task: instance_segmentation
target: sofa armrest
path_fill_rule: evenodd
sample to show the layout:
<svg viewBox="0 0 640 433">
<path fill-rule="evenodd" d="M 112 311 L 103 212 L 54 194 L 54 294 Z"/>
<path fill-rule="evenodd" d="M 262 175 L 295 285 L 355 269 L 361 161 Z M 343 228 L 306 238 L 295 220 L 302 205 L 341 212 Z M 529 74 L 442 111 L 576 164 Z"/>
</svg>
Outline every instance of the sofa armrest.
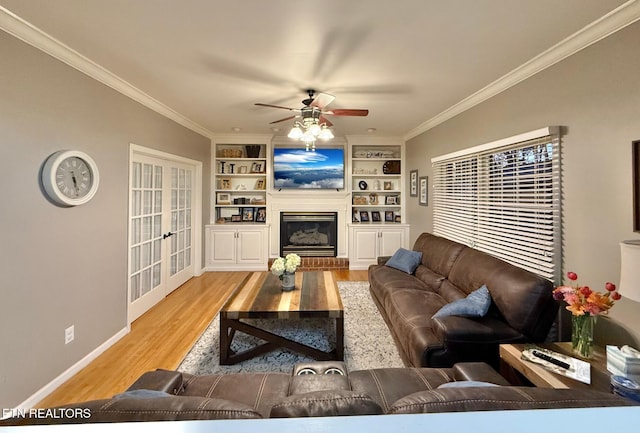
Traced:
<svg viewBox="0 0 640 433">
<path fill-rule="evenodd" d="M 184 388 L 182 372 L 159 369 L 158 370 L 146 372 L 131 385 L 126 391 L 130 391 L 142 389 L 162 391 L 170 394 L 177 395 L 182 394 Z"/>
<path fill-rule="evenodd" d="M 511 384 L 507 380 L 492 368 L 489 364 L 482 362 L 463 362 L 457 363 L 453 366 L 453 376 L 456 381 L 473 381 L 493 383 L 497 385 L 508 386 Z"/>
<path fill-rule="evenodd" d="M 381 256 L 377 257 L 377 264 L 380 265 L 385 265 L 390 258 L 392 257 L 390 256 Z"/>
</svg>

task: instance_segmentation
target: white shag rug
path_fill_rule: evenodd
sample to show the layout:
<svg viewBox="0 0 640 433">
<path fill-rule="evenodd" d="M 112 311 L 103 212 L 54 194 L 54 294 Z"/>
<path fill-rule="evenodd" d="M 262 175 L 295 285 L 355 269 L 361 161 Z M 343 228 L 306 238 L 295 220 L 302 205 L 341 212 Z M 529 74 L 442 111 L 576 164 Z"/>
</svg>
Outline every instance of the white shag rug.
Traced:
<svg viewBox="0 0 640 433">
<path fill-rule="evenodd" d="M 368 282 L 339 281 L 338 285 L 344 308 L 344 360 L 350 372 L 361 369 L 404 366 L 388 329 L 370 295 Z M 290 372 L 295 363 L 313 361 L 313 359 L 285 349 L 278 349 L 263 355 L 231 366 L 219 365 L 219 318 L 217 314 L 208 327 L 191 349 L 178 368 L 179 371 L 197 375 L 223 373 L 274 371 Z M 335 346 L 335 321 L 326 319 L 275 320 L 255 319 L 246 321 L 271 332 L 317 348 L 327 352 Z M 232 351 L 242 351 L 263 342 L 255 337 L 237 331 L 232 344 Z"/>
</svg>

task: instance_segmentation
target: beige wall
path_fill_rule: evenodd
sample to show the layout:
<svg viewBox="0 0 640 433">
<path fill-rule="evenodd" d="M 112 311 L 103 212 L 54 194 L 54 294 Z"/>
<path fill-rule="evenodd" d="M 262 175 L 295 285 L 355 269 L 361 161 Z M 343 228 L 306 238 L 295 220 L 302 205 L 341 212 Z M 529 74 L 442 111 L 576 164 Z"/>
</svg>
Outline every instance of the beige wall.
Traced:
<svg viewBox="0 0 640 433">
<path fill-rule="evenodd" d="M 640 139 L 640 55 L 640 23 L 636 23 L 466 112 L 410 140 L 407 144 L 407 171 L 419 168 L 419 176 L 431 175 L 430 161 L 432 157 L 551 125 L 560 125 L 567 128 L 562 139 L 563 179 L 563 229 L 564 269 L 577 272 L 581 282 L 601 290 L 606 281 L 619 282 L 620 262 L 619 241 L 640 238 L 632 229 L 631 141 Z M 611 317 L 599 320 L 595 337 L 602 343 L 626 342 L 640 346 L 640 323 L 636 318 L 640 310 L 640 304 L 623 299 L 611 310 Z M 419 207 L 415 198 L 411 198 L 407 207 L 412 241 L 422 232 L 432 230 L 432 207 Z"/>
<path fill-rule="evenodd" d="M 3 333 L 0 355 L 0 407 L 9 408 L 23 401 L 126 326 L 128 149 L 131 142 L 203 162 L 203 221 L 209 221 L 210 140 L 171 121 L 45 54 L 0 31 L 0 183 L 2 187 L 0 255 L 0 327 Z M 45 199 L 39 187 L 39 173 L 46 158 L 55 151 L 67 148 L 85 151 L 97 162 L 100 172 L 100 187 L 95 197 L 87 204 L 73 208 L 56 207 Z M 64 346 L 64 328 L 75 324 L 75 341 Z"/>
</svg>

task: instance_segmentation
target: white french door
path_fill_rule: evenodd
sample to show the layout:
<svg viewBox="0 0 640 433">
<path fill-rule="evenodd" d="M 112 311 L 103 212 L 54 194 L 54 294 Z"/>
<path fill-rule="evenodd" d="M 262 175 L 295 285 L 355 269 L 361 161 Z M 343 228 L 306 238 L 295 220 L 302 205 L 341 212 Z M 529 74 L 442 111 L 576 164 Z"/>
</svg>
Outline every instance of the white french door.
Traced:
<svg viewBox="0 0 640 433">
<path fill-rule="evenodd" d="M 194 260 L 195 255 L 194 241 L 195 213 L 192 208 L 195 200 L 196 167 L 185 163 L 133 152 L 131 157 L 130 174 L 129 239 L 129 263 L 128 318 L 129 324 L 194 275 Z"/>
</svg>

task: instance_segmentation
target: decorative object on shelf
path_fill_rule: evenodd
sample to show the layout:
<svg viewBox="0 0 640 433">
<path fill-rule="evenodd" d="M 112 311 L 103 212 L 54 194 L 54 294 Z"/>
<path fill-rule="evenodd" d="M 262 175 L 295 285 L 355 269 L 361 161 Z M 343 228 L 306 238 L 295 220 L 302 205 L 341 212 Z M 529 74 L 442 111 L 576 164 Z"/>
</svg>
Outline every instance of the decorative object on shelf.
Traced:
<svg viewBox="0 0 640 433">
<path fill-rule="evenodd" d="M 219 189 L 226 190 L 230 190 L 231 188 L 231 179 L 229 178 L 220 178 L 219 181 L 219 186 L 218 184 Z"/>
<path fill-rule="evenodd" d="M 615 301 L 620 299 L 621 295 L 616 290 L 616 286 L 610 282 L 605 283 L 606 292 L 598 292 L 594 291 L 587 286 L 580 286 L 576 283 L 572 286 L 559 286 L 553 292 L 554 299 L 559 300 L 563 300 L 568 304 L 566 309 L 572 313 L 572 348 L 575 353 L 584 358 L 591 358 L 593 355 L 593 333 L 596 317 L 601 314 L 607 314 L 609 309 L 613 306 Z M 578 275 L 573 272 L 567 272 L 567 278 L 573 282 L 577 281 Z"/>
<path fill-rule="evenodd" d="M 257 181 L 256 179 L 255 187 L 253 187 L 257 190 L 264 190 L 265 188 L 265 180 L 263 179 L 258 179 Z"/>
<path fill-rule="evenodd" d="M 367 205 L 367 198 L 363 196 L 354 196 L 353 199 L 353 204 L 356 205 Z"/>
<path fill-rule="evenodd" d="M 386 161 L 383 165 L 383 173 L 386 174 L 400 174 L 401 172 L 401 167 L 400 160 L 389 160 L 391 161 Z"/>
<path fill-rule="evenodd" d="M 265 222 L 266 220 L 266 208 L 257 208 L 255 212 L 255 221 L 258 222 Z"/>
<path fill-rule="evenodd" d="M 392 211 L 385 211 L 385 222 L 394 222 L 394 212 Z"/>
<path fill-rule="evenodd" d="M 241 222 L 242 220 L 242 215 L 238 214 L 236 214 L 231 216 L 231 221 L 234 222 Z"/>
<path fill-rule="evenodd" d="M 369 222 L 369 216 L 368 211 L 360 211 L 360 221 L 363 222 Z"/>
<path fill-rule="evenodd" d="M 422 206 L 428 206 L 428 176 L 423 176 L 419 178 L 419 204 Z"/>
<path fill-rule="evenodd" d="M 238 185 L 237 185 L 235 189 L 238 190 L 247 190 L 247 188 L 245 184 L 240 184 Z"/>
<path fill-rule="evenodd" d="M 247 166 L 243 166 L 245 165 L 239 167 L 238 172 L 240 174 L 245 174 L 249 171 L 248 170 Z"/>
<path fill-rule="evenodd" d="M 234 168 L 235 164 L 233 163 L 229 163 L 230 170 L 229 172 L 230 174 L 234 174 Z"/>
<path fill-rule="evenodd" d="M 372 205 L 377 205 L 378 203 L 378 194 L 374 193 L 370 193 L 369 196 L 369 204 Z"/>
<path fill-rule="evenodd" d="M 410 170 L 409 184 L 410 188 L 409 189 L 411 198 L 412 197 L 417 197 L 418 195 L 418 170 L 412 170 L 411 172 Z"/>
<path fill-rule="evenodd" d="M 352 214 L 352 222 L 356 223 L 360 222 L 358 212 L 356 209 L 353 209 Z"/>
<path fill-rule="evenodd" d="M 386 190 L 393 190 L 393 182 L 389 181 L 384 181 L 384 184 L 383 189 Z"/>
<path fill-rule="evenodd" d="M 253 222 L 254 220 L 254 208 L 250 207 L 248 208 L 243 208 L 242 211 L 242 221 L 245 222 Z"/>
<path fill-rule="evenodd" d="M 263 173 L 264 171 L 264 167 L 263 163 L 259 162 L 254 162 L 251 167 L 251 173 Z"/>
<path fill-rule="evenodd" d="M 371 221 L 374 222 L 380 222 L 381 220 L 381 216 L 379 211 L 372 211 L 371 214 Z"/>
<path fill-rule="evenodd" d="M 217 198 L 216 200 L 217 204 L 222 204 L 224 205 L 231 204 L 230 195 L 229 193 L 217 193 Z"/>
<path fill-rule="evenodd" d="M 397 223 L 401 223 L 401 215 L 396 215 L 395 218 L 395 222 Z"/>
<path fill-rule="evenodd" d="M 262 205 L 266 204 L 266 200 L 264 198 L 258 197 L 252 197 L 250 200 L 250 204 L 261 205 Z"/>
<path fill-rule="evenodd" d="M 224 161 L 220 161 L 220 174 L 225 174 L 225 166 L 226 162 Z"/>
<path fill-rule="evenodd" d="M 378 179 L 377 178 L 374 182 L 374 188 L 372 189 L 376 190 L 380 190 L 381 188 L 380 180 Z"/>
<path fill-rule="evenodd" d="M 242 149 L 224 148 L 226 149 L 221 149 L 218 153 L 219 157 L 232 158 L 240 158 L 244 155 Z"/>
<path fill-rule="evenodd" d="M 361 189 L 359 190 L 367 190 L 368 186 L 367 182 L 363 180 L 362 180 L 358 183 L 358 187 Z"/>
<path fill-rule="evenodd" d="M 385 205 L 395 205 L 399 204 L 398 201 L 398 196 L 394 196 L 385 196 Z"/>
<path fill-rule="evenodd" d="M 97 191 L 99 183 L 99 175 L 96 163 L 86 153 L 74 150 L 63 150 L 54 153 L 48 157 L 43 167 L 41 175 L 41 181 L 47 196 L 56 204 L 64 206 L 74 206 L 84 204 L 93 198 Z"/>
<path fill-rule="evenodd" d="M 246 154 L 248 158 L 259 158 L 261 147 L 260 145 L 247 145 L 245 146 L 246 152 Z"/>
<path fill-rule="evenodd" d="M 301 259 L 296 253 L 290 253 L 285 256 L 285 258 L 279 257 L 274 260 L 271 266 L 271 271 L 274 275 L 278 276 L 282 283 L 282 290 L 287 292 L 295 289 L 295 272 L 301 263 Z"/>
</svg>

